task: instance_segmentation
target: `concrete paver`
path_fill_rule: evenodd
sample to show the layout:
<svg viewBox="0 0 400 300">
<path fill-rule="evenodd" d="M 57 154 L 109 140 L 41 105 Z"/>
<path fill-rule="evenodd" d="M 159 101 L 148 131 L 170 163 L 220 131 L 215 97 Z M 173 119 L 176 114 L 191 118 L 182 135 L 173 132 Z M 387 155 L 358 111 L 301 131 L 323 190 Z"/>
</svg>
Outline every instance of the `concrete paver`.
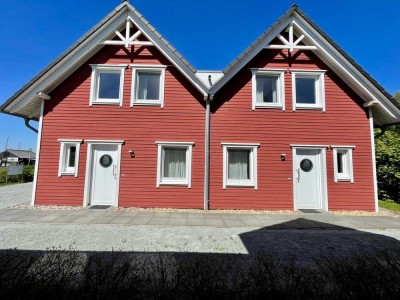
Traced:
<svg viewBox="0 0 400 300">
<path fill-rule="evenodd" d="M 151 218 L 149 222 L 146 224 L 151 225 L 167 225 L 169 221 L 169 218 L 167 218 L 155 217 Z"/>
<path fill-rule="evenodd" d="M 119 216 L 115 218 L 109 223 L 112 224 L 127 224 L 134 218 L 131 216 Z"/>
</svg>

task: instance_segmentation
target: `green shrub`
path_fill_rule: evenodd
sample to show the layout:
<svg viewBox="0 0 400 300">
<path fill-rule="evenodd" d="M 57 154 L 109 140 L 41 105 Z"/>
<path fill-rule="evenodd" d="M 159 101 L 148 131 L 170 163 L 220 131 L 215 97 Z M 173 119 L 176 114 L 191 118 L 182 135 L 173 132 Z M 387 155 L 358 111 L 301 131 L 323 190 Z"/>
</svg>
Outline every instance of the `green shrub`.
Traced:
<svg viewBox="0 0 400 300">
<path fill-rule="evenodd" d="M 29 182 L 33 181 L 34 176 L 35 166 L 34 165 L 30 165 L 28 166 L 24 166 L 22 175 L 16 175 L 8 176 L 7 181 L 7 182 L 11 183 L 24 182 Z M 0 183 L 6 183 L 7 169 L 6 167 L 1 167 L 0 170 Z"/>
<path fill-rule="evenodd" d="M 23 181 L 25 182 L 29 182 L 33 181 L 34 177 L 35 167 L 35 165 L 26 165 L 28 166 L 24 166 L 23 171 Z"/>
<path fill-rule="evenodd" d="M 0 183 L 4 183 L 6 180 L 7 172 L 7 168 L 5 167 L 0 167 Z"/>
</svg>

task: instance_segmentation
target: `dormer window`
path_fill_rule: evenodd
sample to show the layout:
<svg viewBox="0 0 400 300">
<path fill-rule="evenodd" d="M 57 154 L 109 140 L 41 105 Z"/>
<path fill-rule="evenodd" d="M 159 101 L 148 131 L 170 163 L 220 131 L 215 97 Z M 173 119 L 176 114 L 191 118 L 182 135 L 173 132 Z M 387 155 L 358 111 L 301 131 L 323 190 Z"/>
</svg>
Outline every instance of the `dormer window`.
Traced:
<svg viewBox="0 0 400 300">
<path fill-rule="evenodd" d="M 121 66 L 115 65 L 92 65 L 91 97 L 90 105 L 97 104 L 113 104 L 122 105 L 123 92 L 124 72 L 126 65 Z"/>
<path fill-rule="evenodd" d="M 252 109 L 259 108 L 282 108 L 284 111 L 284 76 L 285 70 L 254 69 L 253 68 L 252 83 Z"/>
<path fill-rule="evenodd" d="M 133 66 L 132 93 L 131 106 L 136 105 L 154 105 L 164 107 L 164 92 L 165 66 Z"/>
</svg>

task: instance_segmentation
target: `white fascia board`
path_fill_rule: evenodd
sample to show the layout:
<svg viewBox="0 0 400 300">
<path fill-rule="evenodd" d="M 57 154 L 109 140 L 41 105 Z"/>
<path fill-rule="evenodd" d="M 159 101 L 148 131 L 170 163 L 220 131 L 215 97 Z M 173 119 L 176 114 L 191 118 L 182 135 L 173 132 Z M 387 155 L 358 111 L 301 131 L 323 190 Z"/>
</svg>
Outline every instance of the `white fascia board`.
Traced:
<svg viewBox="0 0 400 300">
<path fill-rule="evenodd" d="M 134 14 L 128 12 L 128 18 L 130 18 L 133 23 L 142 33 L 148 40 L 152 42 L 161 53 L 174 64 L 177 69 L 205 96 L 208 95 L 208 89 L 195 74 L 184 65 L 181 60 L 178 59 L 164 44 L 149 28 L 149 27 L 144 24 L 143 21 Z"/>
</svg>

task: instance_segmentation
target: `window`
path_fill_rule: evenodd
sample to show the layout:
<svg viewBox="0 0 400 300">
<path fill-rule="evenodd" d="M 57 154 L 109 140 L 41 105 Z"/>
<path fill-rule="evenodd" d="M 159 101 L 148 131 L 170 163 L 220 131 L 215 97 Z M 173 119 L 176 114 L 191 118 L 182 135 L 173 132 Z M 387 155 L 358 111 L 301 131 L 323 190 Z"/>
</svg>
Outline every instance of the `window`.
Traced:
<svg viewBox="0 0 400 300">
<path fill-rule="evenodd" d="M 63 175 L 72 175 L 76 177 L 78 176 L 78 165 L 79 161 L 80 145 L 83 140 L 57 140 L 61 143 L 60 150 L 60 154 L 58 174 L 59 178 Z"/>
<path fill-rule="evenodd" d="M 122 106 L 123 93 L 124 71 L 127 65 L 91 65 L 92 69 L 91 93 L 90 100 L 90 105 L 97 104 L 118 104 Z"/>
<path fill-rule="evenodd" d="M 291 70 L 292 74 L 292 78 L 293 94 L 292 93 L 293 101 L 293 110 L 300 109 L 321 109 L 325 112 L 325 102 L 324 79 L 324 75 L 325 71 L 299 71 Z"/>
<path fill-rule="evenodd" d="M 157 182 L 157 188 L 161 185 L 184 185 L 189 187 L 187 188 L 191 188 L 191 166 L 192 148 L 195 143 L 189 142 L 155 142 L 158 146 L 158 159 Z"/>
<path fill-rule="evenodd" d="M 154 105 L 164 107 L 164 92 L 165 66 L 143 66 L 137 67 L 133 66 L 132 93 L 131 106 L 136 105 Z"/>
<path fill-rule="evenodd" d="M 335 182 L 344 181 L 354 182 L 353 171 L 352 151 L 354 148 L 354 146 L 331 146 L 333 150 L 334 170 L 334 178 Z"/>
<path fill-rule="evenodd" d="M 222 143 L 223 151 L 223 186 L 224 190 L 227 186 L 233 186 L 254 187 L 254 189 L 257 189 L 257 149 L 259 146 L 259 144 L 238 144 Z"/>
<path fill-rule="evenodd" d="M 253 69 L 252 82 L 252 109 L 259 108 L 280 108 L 285 109 L 284 104 L 284 78 L 285 70 Z"/>
</svg>

